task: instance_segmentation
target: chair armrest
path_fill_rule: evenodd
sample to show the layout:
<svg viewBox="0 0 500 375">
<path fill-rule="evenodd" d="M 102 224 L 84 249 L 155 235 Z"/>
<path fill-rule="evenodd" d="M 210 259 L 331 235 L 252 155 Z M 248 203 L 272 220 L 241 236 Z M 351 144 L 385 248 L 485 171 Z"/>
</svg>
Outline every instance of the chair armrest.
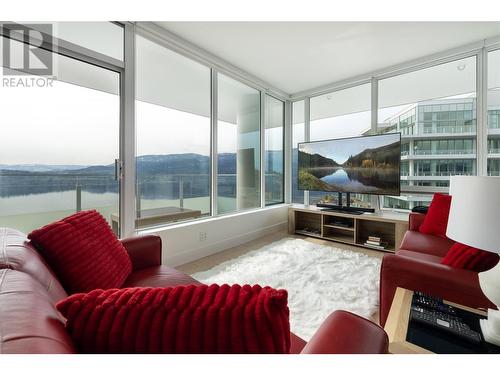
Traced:
<svg viewBox="0 0 500 375">
<path fill-rule="evenodd" d="M 317 331 L 301 352 L 301 354 L 384 354 L 388 352 L 388 337 L 385 331 L 378 325 L 366 319 L 346 311 L 339 310 L 334 312 L 325 320 Z"/>
<path fill-rule="evenodd" d="M 409 216 L 409 230 L 416 231 L 420 230 L 419 229 L 419 228 L 423 222 L 426 215 L 421 213 L 419 213 L 411 212 Z"/>
<path fill-rule="evenodd" d="M 145 235 L 143 236 L 133 237 L 121 240 L 123 245 L 127 251 L 131 260 L 133 269 L 135 271 L 149 267 L 157 266 L 161 265 L 162 247 L 162 242 L 160 236 L 150 235 Z"/>
<path fill-rule="evenodd" d="M 445 265 L 408 257 L 389 254 L 385 254 L 382 261 L 380 281 L 380 322 L 382 326 L 385 324 L 397 286 L 414 291 L 419 291 L 470 307 L 479 308 L 487 308 L 493 306 L 483 293 L 479 284 L 478 274 L 473 271 L 455 268 Z"/>
</svg>

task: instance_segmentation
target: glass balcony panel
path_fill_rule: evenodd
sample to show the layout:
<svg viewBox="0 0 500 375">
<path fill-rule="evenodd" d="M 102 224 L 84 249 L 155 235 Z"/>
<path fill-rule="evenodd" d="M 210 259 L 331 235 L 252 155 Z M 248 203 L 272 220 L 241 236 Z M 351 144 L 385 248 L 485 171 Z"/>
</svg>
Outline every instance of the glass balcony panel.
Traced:
<svg viewBox="0 0 500 375">
<path fill-rule="evenodd" d="M 211 213 L 210 184 L 210 69 L 205 66 L 172 51 L 148 39 L 138 35 L 136 39 L 136 191 L 137 216 L 136 227 L 141 228 L 184 220 L 195 219 Z"/>
</svg>

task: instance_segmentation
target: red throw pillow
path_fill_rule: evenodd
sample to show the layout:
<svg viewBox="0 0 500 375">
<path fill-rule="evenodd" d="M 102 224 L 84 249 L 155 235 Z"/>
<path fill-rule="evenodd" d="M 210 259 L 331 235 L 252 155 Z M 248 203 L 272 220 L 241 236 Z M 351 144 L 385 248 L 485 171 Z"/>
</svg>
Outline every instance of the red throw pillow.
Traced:
<svg viewBox="0 0 500 375">
<path fill-rule="evenodd" d="M 87 294 L 77 294 L 69 297 L 58 303 L 56 307 L 67 319 L 67 330 L 82 353 L 289 353 L 290 345 L 289 310 L 287 304 L 287 291 L 257 286 L 221 285 L 194 285 L 160 288 L 143 287 L 92 291 Z"/>
<path fill-rule="evenodd" d="M 446 233 L 449 214 L 452 196 L 448 195 L 439 193 L 435 193 L 432 200 L 427 213 L 425 216 L 424 220 L 419 229 L 421 233 L 434 235 L 446 238 Z"/>
<path fill-rule="evenodd" d="M 482 272 L 490 269 L 498 263 L 499 259 L 499 254 L 488 252 L 459 243 L 455 243 L 449 250 L 446 255 L 442 260 L 441 263 L 456 268 L 471 270 L 478 272 Z"/>
<path fill-rule="evenodd" d="M 56 274 L 62 285 L 69 294 L 90 291 L 97 288 L 104 289 L 121 287 L 132 270 L 131 262 L 127 252 L 121 243 L 116 237 L 104 217 L 94 210 L 80 212 L 31 232 L 28 236 L 38 250 Z"/>
</svg>

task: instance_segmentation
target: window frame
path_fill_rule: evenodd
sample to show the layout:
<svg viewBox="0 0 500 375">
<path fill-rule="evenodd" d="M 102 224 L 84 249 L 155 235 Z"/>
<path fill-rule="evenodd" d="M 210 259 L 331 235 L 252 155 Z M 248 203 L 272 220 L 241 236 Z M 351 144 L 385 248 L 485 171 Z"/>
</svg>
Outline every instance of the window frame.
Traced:
<svg viewBox="0 0 500 375">
<path fill-rule="evenodd" d="M 488 154 L 488 112 L 487 108 L 488 52 L 500 50 L 500 36 L 421 58 L 402 64 L 348 79 L 290 95 L 278 89 L 271 87 L 265 82 L 234 66 L 158 26 L 151 22 L 112 22 L 124 28 L 124 61 L 117 60 L 89 49 L 55 38 L 52 44 L 43 44 L 42 48 L 55 53 L 119 73 L 120 77 L 120 159 L 121 169 L 120 192 L 120 220 L 121 236 L 126 237 L 138 232 L 135 226 L 135 155 L 135 36 L 140 35 L 184 56 L 200 63 L 210 68 L 211 80 L 211 193 L 211 217 L 230 215 L 234 213 L 218 215 L 216 202 L 213 198 L 217 196 L 217 151 L 217 76 L 219 72 L 259 91 L 262 103 L 265 94 L 284 102 L 283 162 L 284 194 L 284 203 L 291 203 L 292 151 L 293 103 L 304 100 L 304 141 L 310 141 L 310 97 L 331 93 L 371 82 L 371 130 L 377 132 L 378 93 L 378 84 L 380 80 L 475 56 L 476 60 L 476 138 L 476 175 L 487 176 Z M 261 189 L 260 208 L 265 208 L 265 160 L 262 156 L 266 146 L 263 141 L 266 106 L 261 106 L 260 139 L 261 161 L 260 171 Z M 430 191 L 448 191 L 448 188 L 420 189 L 401 190 L 411 193 L 421 194 Z M 34 45 L 40 45 L 39 41 L 32 38 L 27 42 Z M 304 191 L 304 203 L 309 202 L 309 193 Z M 380 208 L 380 198 L 375 196 L 373 202 L 377 201 Z M 22 36 L 13 36 L 23 42 Z M 161 227 L 172 225 L 165 222 Z M 2 27 L 0 34 L 5 34 Z"/>
<path fill-rule="evenodd" d="M 287 178 L 285 157 L 286 155 L 286 138 L 285 134 L 286 130 L 286 102 L 268 93 L 264 93 L 264 111 L 265 116 L 264 121 L 260 122 L 264 125 L 261 129 L 261 137 L 263 132 L 264 140 L 261 145 L 264 151 L 263 166 L 264 170 L 262 175 L 264 180 L 261 187 L 263 194 L 264 192 L 262 199 L 264 207 L 268 207 L 271 206 L 285 203 L 286 199 L 286 182 Z M 282 200 L 277 202 L 266 203 L 265 175 L 266 163 L 265 132 L 267 129 L 267 122 L 268 104 L 267 97 L 279 101 L 282 105 L 282 148 L 281 152 L 282 156 L 282 168 L 283 172 L 281 180 L 282 180 L 282 194 L 281 192 Z M 262 108 L 262 101 L 261 106 Z M 262 92 L 261 95 L 262 98 Z"/>
<path fill-rule="evenodd" d="M 109 21 L 124 28 L 123 44 L 124 55 L 122 61 L 53 36 L 42 40 L 30 34 L 27 38 L 4 24 L 0 28 L 0 35 L 24 43 L 38 47 L 52 53 L 56 54 L 114 72 L 119 75 L 119 122 L 119 154 L 118 165 L 120 170 L 119 183 L 119 231 L 121 237 L 131 236 L 135 231 L 135 214 L 132 219 L 131 213 L 135 211 L 135 182 L 135 167 L 130 166 L 130 159 L 135 157 L 135 151 L 130 155 L 132 149 L 131 144 L 135 144 L 135 125 L 134 120 L 135 114 L 134 105 L 131 99 L 134 95 L 135 88 L 134 83 L 134 56 L 135 48 L 134 44 L 135 36 L 133 23 Z"/>
<path fill-rule="evenodd" d="M 371 96 L 372 130 L 377 131 L 378 111 L 378 82 L 381 80 L 406 74 L 475 56 L 476 66 L 475 88 L 476 98 L 475 108 L 476 114 L 475 125 L 476 139 L 476 147 L 473 146 L 471 154 L 476 154 L 476 176 L 488 176 L 487 168 L 488 164 L 488 138 L 487 134 L 488 126 L 487 95 L 487 87 L 488 53 L 500 50 L 500 37 L 496 37 L 470 45 L 429 56 L 388 68 L 388 69 L 370 73 L 296 94 L 291 97 L 291 104 L 303 100 L 307 101 L 313 97 L 331 93 L 371 82 L 372 86 Z M 436 186 L 428 188 L 406 186 L 402 185 L 401 191 L 406 193 L 425 194 L 431 194 L 435 192 L 448 192 L 449 188 Z M 377 202 L 377 207 L 382 210 L 408 212 L 404 209 L 395 209 L 382 207 L 385 197 L 374 197 Z M 309 202 L 308 191 L 304 191 L 305 205 Z M 305 140 L 309 141 L 310 129 L 307 125 Z M 310 120 L 309 113 L 305 120 L 307 124 Z M 408 121 L 413 125 L 414 118 Z M 460 119 L 456 118 L 447 120 L 456 121 Z M 421 108 L 423 114 L 426 108 Z"/>
</svg>

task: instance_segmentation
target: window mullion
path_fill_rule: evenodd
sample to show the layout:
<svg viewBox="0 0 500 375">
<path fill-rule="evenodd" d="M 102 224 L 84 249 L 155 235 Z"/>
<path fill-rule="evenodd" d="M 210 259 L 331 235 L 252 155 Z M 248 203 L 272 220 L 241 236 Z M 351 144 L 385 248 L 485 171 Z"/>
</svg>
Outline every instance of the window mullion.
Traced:
<svg viewBox="0 0 500 375">
<path fill-rule="evenodd" d="M 218 168 L 217 132 L 218 126 L 218 89 L 217 85 L 218 83 L 217 79 L 218 77 L 216 69 L 211 69 L 211 119 L 210 117 L 211 125 L 211 150 L 210 154 L 211 166 L 210 170 L 211 202 L 211 215 L 216 216 L 218 212 L 217 200 Z"/>
</svg>

